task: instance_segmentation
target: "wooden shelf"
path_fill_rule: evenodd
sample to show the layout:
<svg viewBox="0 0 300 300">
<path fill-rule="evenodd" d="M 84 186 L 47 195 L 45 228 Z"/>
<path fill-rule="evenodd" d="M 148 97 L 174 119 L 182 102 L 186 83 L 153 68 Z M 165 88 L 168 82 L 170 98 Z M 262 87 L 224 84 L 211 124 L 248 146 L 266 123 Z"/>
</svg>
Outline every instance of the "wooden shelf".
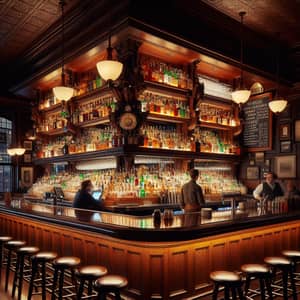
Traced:
<svg viewBox="0 0 300 300">
<path fill-rule="evenodd" d="M 237 126 L 233 126 L 225 125 L 220 124 L 211 122 L 200 121 L 200 124 L 196 125 L 203 128 L 207 128 L 220 130 L 227 131 L 233 130 L 237 128 Z"/>
<path fill-rule="evenodd" d="M 62 107 L 62 102 L 58 103 L 54 105 L 52 105 L 46 108 L 44 108 L 38 111 L 41 113 L 44 113 L 53 112 L 57 110 Z"/>
<path fill-rule="evenodd" d="M 70 128 L 61 128 L 59 129 L 52 130 L 50 131 L 38 132 L 38 135 L 49 136 L 54 136 L 67 134 L 69 133 L 74 134 L 75 132 L 75 130 Z"/>
<path fill-rule="evenodd" d="M 106 117 L 97 118 L 97 119 L 84 122 L 82 122 L 75 125 L 80 128 L 90 127 L 103 124 L 107 124 L 110 123 L 110 119 L 109 116 L 104 116 Z"/>
<path fill-rule="evenodd" d="M 39 158 L 33 160 L 34 164 L 39 165 L 55 163 L 62 162 L 68 162 L 75 161 L 90 160 L 97 159 L 110 156 L 120 156 L 128 154 L 134 155 L 138 155 L 160 157 L 164 157 L 189 160 L 193 159 L 216 160 L 220 161 L 237 162 L 239 161 L 239 156 L 231 154 L 202 153 L 198 153 L 189 151 L 152 148 L 141 147 L 136 145 L 124 145 L 126 146 L 112 148 L 103 150 L 72 154 L 48 158 Z"/>
<path fill-rule="evenodd" d="M 189 118 L 185 118 L 172 116 L 156 113 L 149 113 L 149 115 L 147 117 L 148 120 L 155 121 L 166 122 L 171 123 L 175 123 L 180 124 L 186 122 L 190 120 Z"/>
<path fill-rule="evenodd" d="M 103 94 L 107 92 L 109 92 L 112 90 L 106 85 L 103 86 L 87 93 L 82 95 L 78 96 L 72 98 L 72 101 L 77 102 L 75 101 L 87 100 L 89 98 L 94 96 Z"/>
<path fill-rule="evenodd" d="M 180 88 L 165 84 L 156 82 L 148 81 L 144 81 L 146 88 L 152 89 L 157 91 L 161 93 L 164 92 L 165 92 L 171 95 L 176 95 L 188 97 L 191 92 L 190 90 Z"/>
</svg>

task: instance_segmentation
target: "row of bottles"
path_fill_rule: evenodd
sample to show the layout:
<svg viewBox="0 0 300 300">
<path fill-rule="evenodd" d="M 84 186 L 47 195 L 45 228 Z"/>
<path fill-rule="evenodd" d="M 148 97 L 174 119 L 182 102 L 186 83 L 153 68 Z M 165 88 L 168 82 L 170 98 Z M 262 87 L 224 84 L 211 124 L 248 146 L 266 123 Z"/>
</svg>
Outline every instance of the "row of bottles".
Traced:
<svg viewBox="0 0 300 300">
<path fill-rule="evenodd" d="M 197 127 L 194 131 L 195 151 L 198 152 L 221 153 L 219 154 L 238 154 L 239 150 L 239 146 L 233 143 L 233 137 L 231 132 L 227 131 L 223 131 L 209 130 L 201 129 Z"/>
<path fill-rule="evenodd" d="M 68 116 L 66 112 L 62 111 L 63 112 L 59 112 L 49 115 L 42 120 L 38 125 L 36 129 L 38 134 L 40 131 L 41 133 L 46 132 L 53 131 L 53 130 L 65 128 L 67 125 L 67 119 L 66 117 Z"/>
<path fill-rule="evenodd" d="M 149 125 L 145 125 L 141 127 L 141 132 L 143 139 L 142 146 L 145 147 L 152 148 L 169 149 L 173 150 L 192 151 L 191 141 L 186 135 L 177 132 L 175 126 L 155 125 L 151 126 Z"/>
<path fill-rule="evenodd" d="M 236 126 L 236 121 L 232 110 L 227 110 L 214 106 L 207 104 L 202 103 L 201 102 L 199 111 L 200 111 L 199 117 L 200 121 L 218 124 L 228 126 Z"/>
<path fill-rule="evenodd" d="M 103 189 L 107 199 L 114 198 L 114 199 L 131 197 L 148 198 L 157 197 L 161 203 L 180 203 L 181 199 L 180 197 L 182 185 L 190 180 L 190 178 L 187 172 L 180 171 L 176 171 L 173 164 L 158 164 L 154 165 L 141 165 L 133 167 L 130 171 L 118 171 L 114 169 L 89 171 L 77 171 L 73 173 L 60 173 L 56 175 L 49 176 L 45 176 L 39 179 L 34 185 L 31 192 L 41 192 L 39 191 L 49 192 L 49 186 L 61 186 L 65 192 L 74 193 L 79 189 L 81 181 L 87 179 L 91 179 L 95 189 Z M 201 185 L 205 195 L 216 194 L 220 194 L 223 192 L 240 192 L 242 187 L 232 176 L 230 172 L 222 172 L 215 170 L 209 171 L 201 171 L 198 183 Z"/>
<path fill-rule="evenodd" d="M 110 96 L 105 96 L 103 97 L 96 97 L 87 102 L 80 104 L 78 104 L 78 106 L 75 110 L 72 115 L 72 120 L 73 124 L 77 124 L 90 121 L 109 116 L 111 112 L 115 112 L 116 108 L 117 102 L 114 97 Z"/>
<path fill-rule="evenodd" d="M 164 95 L 158 94 L 151 92 L 146 91 L 138 97 L 141 103 L 141 112 L 147 112 L 154 113 L 171 116 L 178 117 L 186 118 L 190 118 L 190 109 L 187 101 L 183 101 L 185 100 L 181 98 L 168 97 Z"/>
<path fill-rule="evenodd" d="M 181 66 L 175 66 L 161 61 L 156 58 L 151 57 L 142 55 L 140 61 L 144 77 L 144 80 L 157 82 L 185 89 L 192 89 L 192 81 L 189 77 L 187 71 Z"/>
</svg>

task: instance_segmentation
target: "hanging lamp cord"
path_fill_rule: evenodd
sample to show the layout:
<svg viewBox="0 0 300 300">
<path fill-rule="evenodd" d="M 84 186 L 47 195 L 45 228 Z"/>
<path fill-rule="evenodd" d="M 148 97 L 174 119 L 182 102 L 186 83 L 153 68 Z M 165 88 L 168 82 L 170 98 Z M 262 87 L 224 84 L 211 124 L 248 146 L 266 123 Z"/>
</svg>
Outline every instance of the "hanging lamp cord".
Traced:
<svg viewBox="0 0 300 300">
<path fill-rule="evenodd" d="M 65 0 L 60 0 L 59 3 L 60 7 L 61 7 L 62 25 L 62 71 L 61 76 L 62 86 L 65 86 L 65 70 L 64 66 L 65 62 L 65 44 L 64 46 L 65 38 L 65 19 L 64 12 Z"/>
</svg>

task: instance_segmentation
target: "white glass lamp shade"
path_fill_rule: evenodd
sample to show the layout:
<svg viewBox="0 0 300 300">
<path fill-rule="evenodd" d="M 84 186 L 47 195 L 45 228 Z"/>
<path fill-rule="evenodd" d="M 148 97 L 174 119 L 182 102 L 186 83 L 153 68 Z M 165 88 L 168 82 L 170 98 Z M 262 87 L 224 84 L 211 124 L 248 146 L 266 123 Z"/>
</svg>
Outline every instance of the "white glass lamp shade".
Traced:
<svg viewBox="0 0 300 300">
<path fill-rule="evenodd" d="M 24 154 L 26 150 L 25 148 L 15 148 L 15 152 L 17 156 L 18 155 L 19 156 Z"/>
<path fill-rule="evenodd" d="M 62 86 L 58 86 L 53 88 L 53 92 L 55 96 L 57 99 L 66 101 L 70 100 L 73 96 L 74 92 L 74 89 L 70 87 Z"/>
<path fill-rule="evenodd" d="M 270 110 L 274 113 L 279 113 L 283 111 L 286 107 L 287 105 L 287 101 L 283 99 L 278 99 L 280 100 L 276 100 L 270 101 L 268 105 L 269 105 Z"/>
<path fill-rule="evenodd" d="M 123 69 L 123 65 L 121 62 L 112 60 L 104 60 L 97 63 L 97 68 L 98 72 L 102 79 L 106 80 L 104 81 L 111 80 L 113 81 L 118 79 L 121 74 Z"/>
<path fill-rule="evenodd" d="M 12 156 L 16 155 L 16 153 L 15 148 L 7 148 L 7 151 L 8 155 Z"/>
<path fill-rule="evenodd" d="M 242 89 L 238 90 L 236 90 L 232 92 L 232 99 L 235 103 L 239 104 L 243 104 L 247 102 L 250 96 L 251 92 L 250 90 Z"/>
</svg>

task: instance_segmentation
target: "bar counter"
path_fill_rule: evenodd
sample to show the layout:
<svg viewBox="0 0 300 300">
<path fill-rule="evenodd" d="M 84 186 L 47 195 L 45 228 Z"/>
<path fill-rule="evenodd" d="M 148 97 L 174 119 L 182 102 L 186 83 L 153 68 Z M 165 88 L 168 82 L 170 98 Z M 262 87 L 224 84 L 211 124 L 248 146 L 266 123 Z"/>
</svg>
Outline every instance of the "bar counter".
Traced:
<svg viewBox="0 0 300 300">
<path fill-rule="evenodd" d="M 201 218 L 201 214 L 195 214 L 175 215 L 173 222 L 166 223 L 162 220 L 160 227 L 154 225 L 152 215 L 146 217 L 123 215 L 106 212 L 98 212 L 75 210 L 71 208 L 28 203 L 23 201 L 13 201 L 9 207 L 0 203 L 0 234 L 7 234 L 26 240 L 28 244 L 37 245 L 42 249 L 55 251 L 62 255 L 74 255 L 80 257 L 83 264 L 101 264 L 106 266 L 111 273 L 121 274 L 127 277 L 129 281 L 129 286 L 125 293 L 130 299 L 185 299 L 196 296 L 205 295 L 211 291 L 211 285 L 209 281 L 209 272 L 216 269 L 239 270 L 241 263 L 261 263 L 264 257 L 270 255 L 278 255 L 282 249 L 299 249 L 300 224 L 299 219 L 300 211 L 287 212 L 285 208 L 273 208 L 273 212 L 254 210 L 243 211 L 235 210 L 213 212 L 211 219 Z"/>
</svg>

